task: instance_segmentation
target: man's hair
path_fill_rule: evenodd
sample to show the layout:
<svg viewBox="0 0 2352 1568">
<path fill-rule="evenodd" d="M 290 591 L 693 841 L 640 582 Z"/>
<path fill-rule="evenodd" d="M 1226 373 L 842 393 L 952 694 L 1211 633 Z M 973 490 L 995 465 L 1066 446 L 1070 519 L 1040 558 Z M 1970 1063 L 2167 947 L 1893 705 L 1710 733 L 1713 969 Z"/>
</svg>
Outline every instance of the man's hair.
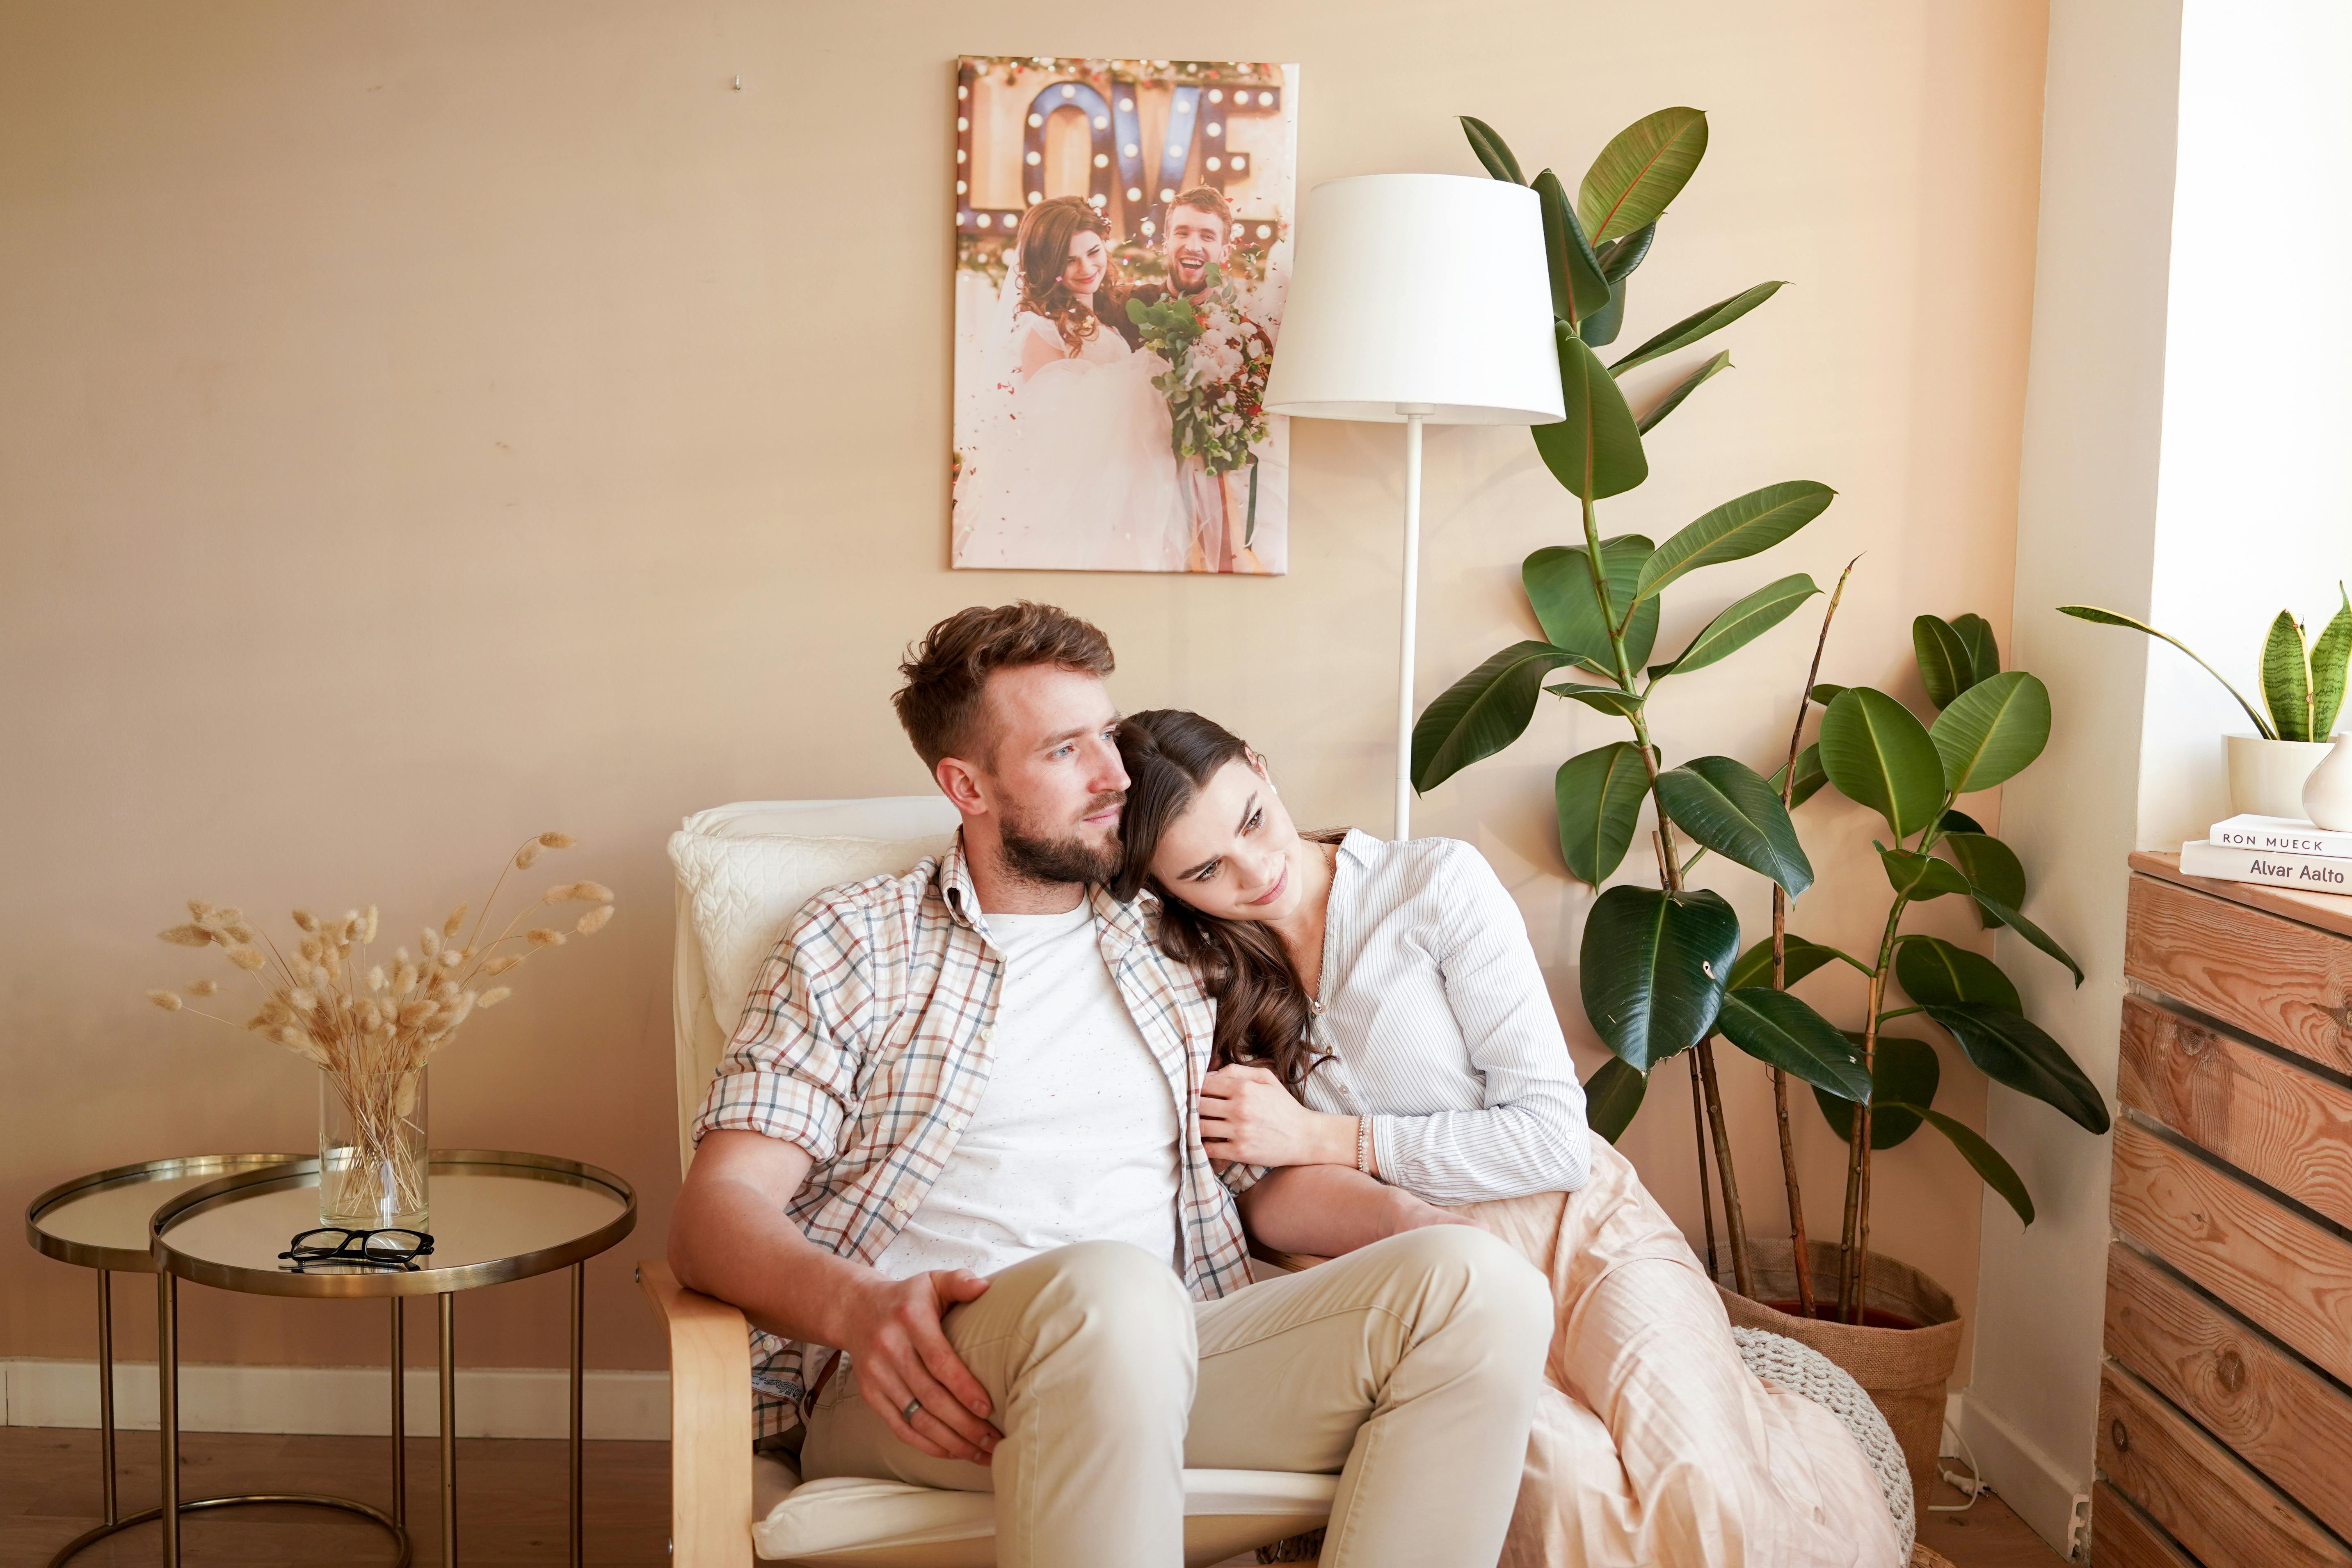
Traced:
<svg viewBox="0 0 2352 1568">
<path fill-rule="evenodd" d="M 1226 197 L 1213 187 L 1199 186 L 1185 191 L 1176 197 L 1171 207 L 1171 216 L 1175 207 L 1188 207 L 1216 216 L 1221 221 L 1221 236 L 1229 240 L 1234 233 L 1233 210 Z"/>
<path fill-rule="evenodd" d="M 950 755 L 986 762 L 976 749 L 986 679 L 996 670 L 1044 665 L 1105 677 L 1116 668 L 1108 639 L 1096 626 L 1055 606 L 1024 601 L 1009 605 L 965 608 L 934 625 L 899 667 L 905 683 L 892 697 L 893 706 L 916 751 L 931 768 Z"/>
</svg>

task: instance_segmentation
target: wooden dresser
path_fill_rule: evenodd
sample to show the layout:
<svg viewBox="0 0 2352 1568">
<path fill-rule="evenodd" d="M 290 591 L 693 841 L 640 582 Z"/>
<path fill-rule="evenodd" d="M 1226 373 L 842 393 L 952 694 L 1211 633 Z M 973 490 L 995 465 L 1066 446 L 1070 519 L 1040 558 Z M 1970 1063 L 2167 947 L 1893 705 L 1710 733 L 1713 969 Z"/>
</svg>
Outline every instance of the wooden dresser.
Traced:
<svg viewBox="0 0 2352 1568">
<path fill-rule="evenodd" d="M 2352 900 L 2182 877 L 2173 855 L 2132 857 L 2119 1085 L 2101 1400 L 2092 1560 L 2102 1568 L 2352 1568 Z"/>
</svg>

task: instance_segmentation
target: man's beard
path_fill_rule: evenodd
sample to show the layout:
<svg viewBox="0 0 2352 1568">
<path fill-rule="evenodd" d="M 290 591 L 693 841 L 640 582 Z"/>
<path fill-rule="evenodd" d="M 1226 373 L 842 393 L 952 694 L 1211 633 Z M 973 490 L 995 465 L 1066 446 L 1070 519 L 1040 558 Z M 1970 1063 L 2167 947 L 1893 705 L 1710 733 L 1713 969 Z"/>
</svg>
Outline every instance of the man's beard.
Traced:
<svg viewBox="0 0 2352 1568">
<path fill-rule="evenodd" d="M 1121 867 L 1121 847 L 1116 837 L 1102 844 L 1090 843 L 1074 830 L 1062 837 L 1049 837 L 1029 831 L 1026 825 L 1007 820 L 1001 829 L 1002 854 L 1006 868 L 1024 880 L 1052 884 L 1106 884 L 1114 879 Z M 1092 815 L 1123 801 L 1124 794 L 1115 793 L 1099 795 L 1086 807 L 1085 815 Z"/>
</svg>

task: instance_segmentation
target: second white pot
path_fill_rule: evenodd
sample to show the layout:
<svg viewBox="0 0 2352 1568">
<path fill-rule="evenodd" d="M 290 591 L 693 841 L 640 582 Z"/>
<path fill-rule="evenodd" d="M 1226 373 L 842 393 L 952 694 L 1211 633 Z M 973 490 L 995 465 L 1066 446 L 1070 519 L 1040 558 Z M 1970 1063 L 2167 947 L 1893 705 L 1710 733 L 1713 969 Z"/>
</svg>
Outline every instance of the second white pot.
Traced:
<svg viewBox="0 0 2352 1568">
<path fill-rule="evenodd" d="M 2309 774 L 2302 790 L 2303 815 L 2321 828 L 2333 831 L 2352 831 L 2352 733 L 2339 734 L 2333 742 L 2329 752 Z"/>
<path fill-rule="evenodd" d="M 2230 791 L 2234 812 L 2305 821 L 2304 785 L 2319 763 L 2330 754 L 2332 743 L 2265 740 L 2252 735 L 2225 735 Z"/>
</svg>

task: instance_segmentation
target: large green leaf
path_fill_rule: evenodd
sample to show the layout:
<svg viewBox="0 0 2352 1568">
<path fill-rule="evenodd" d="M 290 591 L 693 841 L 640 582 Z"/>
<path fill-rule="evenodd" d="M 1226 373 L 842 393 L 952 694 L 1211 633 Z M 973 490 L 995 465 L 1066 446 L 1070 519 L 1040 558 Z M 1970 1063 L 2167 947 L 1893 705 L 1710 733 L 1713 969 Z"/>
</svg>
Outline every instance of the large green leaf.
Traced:
<svg viewBox="0 0 2352 1568">
<path fill-rule="evenodd" d="M 1972 888 L 1974 898 L 1981 909 L 2014 929 L 2032 945 L 2067 968 L 2073 973 L 2077 988 L 2084 983 L 2084 975 L 2080 966 L 2063 947 L 2011 905 L 1980 885 Z"/>
<path fill-rule="evenodd" d="M 1426 792 L 1465 767 L 1504 748 L 1520 736 L 1531 717 L 1545 676 L 1570 660 L 1570 653 L 1542 641 L 1519 641 L 1490 658 L 1430 703 L 1418 719 L 1412 732 L 1412 777 L 1416 791 Z"/>
<path fill-rule="evenodd" d="M 1499 135 L 1482 121 L 1467 116 L 1458 117 L 1473 150 L 1482 164 L 1493 177 L 1524 185 L 1527 182 L 1514 155 Z"/>
<path fill-rule="evenodd" d="M 1971 683 L 1988 679 L 2000 672 L 2001 668 L 1998 646 L 1990 624 L 1984 617 L 1971 613 L 1958 616 L 1950 623 L 1969 652 L 1974 679 Z"/>
<path fill-rule="evenodd" d="M 1792 809 L 1804 804 L 1828 784 L 1828 778 L 1821 763 L 1819 744 L 1808 743 L 1799 753 L 1796 760 L 1794 786 L 1790 795 L 1790 804 Z M 1777 770 L 1771 781 L 1778 786 L 1788 769 Z"/>
<path fill-rule="evenodd" d="M 2352 597 L 2347 597 L 2339 582 L 2340 608 L 2313 643 L 2310 659 L 2314 709 L 2313 740 L 2324 741 L 2332 738 L 2347 689 L 2347 661 L 2352 661 Z"/>
<path fill-rule="evenodd" d="M 2029 890 L 2024 870 L 2014 852 L 2002 841 L 1974 827 L 1972 821 L 1956 811 L 1947 813 L 1946 834 L 1940 844 L 1948 850 L 1975 889 L 1982 889 L 2011 908 L 2021 906 Z M 1979 904 L 1979 922 L 1988 930 L 2006 923 Z M 1952 831 L 1950 820 L 1956 816 L 1972 825 L 1969 830 Z"/>
<path fill-rule="evenodd" d="M 1554 314 L 1560 320 L 1576 324 L 1607 305 L 1611 290 L 1587 234 L 1555 173 L 1547 167 L 1531 183 L 1539 198 L 1548 255 L 1553 284 Z"/>
<path fill-rule="evenodd" d="M 1830 682 L 1816 682 L 1809 689 L 1810 700 L 1825 708 L 1849 688 Z"/>
<path fill-rule="evenodd" d="M 1784 984 L 1794 985 L 1811 973 L 1838 959 L 1836 950 L 1790 932 L 1784 936 Z M 1770 986 L 1772 947 L 1769 937 L 1751 946 L 1737 959 L 1727 981 L 1730 987 Z"/>
<path fill-rule="evenodd" d="M 1762 985 L 1727 991 L 1716 1025 L 1726 1038 L 1744 1052 L 1820 1089 L 1853 1100 L 1866 1100 L 1872 1093 L 1872 1079 L 1863 1068 L 1861 1055 L 1843 1033 L 1795 994 Z"/>
<path fill-rule="evenodd" d="M 1637 419 L 1637 430 L 1645 436 L 1676 408 L 1701 384 L 1723 370 L 1732 367 L 1728 350 L 1717 353 L 1682 379 L 1657 403 Z"/>
<path fill-rule="evenodd" d="M 1940 1060 L 1932 1045 L 1910 1037 L 1881 1036 L 1876 1042 L 1871 1077 L 1873 1087 L 1872 1148 L 1882 1151 L 1903 1143 L 1918 1129 L 1921 1110 L 1931 1104 L 1940 1086 Z M 1842 1143 L 1852 1142 L 1854 1102 L 1814 1089 L 1814 1100 Z M 1859 1052 L 1860 1033 L 1847 1035 Z"/>
<path fill-rule="evenodd" d="M 1676 825 L 1704 847 L 1769 878 L 1795 898 L 1811 885 L 1813 873 L 1777 791 L 1760 776 L 1735 759 L 1720 755 L 1701 757 L 1662 773 L 1654 785 L 1660 802 Z"/>
<path fill-rule="evenodd" d="M 1777 625 L 1821 590 L 1809 574 L 1801 573 L 1781 578 L 1740 598 L 1712 619 L 1675 658 L 1664 665 L 1651 667 L 1649 673 L 1654 680 L 1670 674 L 1685 673 L 1718 661 Z M 1656 604 L 1654 597 L 1643 603 Z"/>
<path fill-rule="evenodd" d="M 1916 659 L 1928 700 L 1939 710 L 1948 706 L 1959 694 L 1976 682 L 1973 653 L 1954 626 L 1930 614 L 1915 617 L 1912 628 Z"/>
<path fill-rule="evenodd" d="M 1596 598 L 1586 551 L 1581 545 L 1545 547 L 1533 552 L 1523 562 L 1522 579 L 1531 607 L 1552 645 L 1580 656 L 1590 668 L 1611 679 L 1616 675 L 1609 635 L 1609 617 Z M 1641 568 L 1654 548 L 1646 537 L 1633 533 L 1601 541 L 1603 574 L 1615 616 L 1622 620 L 1626 605 L 1634 604 L 1633 588 Z M 1623 635 L 1629 668 L 1639 668 L 1654 648 L 1659 616 L 1655 599 L 1640 602 Z"/>
<path fill-rule="evenodd" d="M 1647 597 L 1690 571 L 1751 556 L 1781 542 L 1822 514 L 1837 492 L 1815 481 L 1785 481 L 1746 494 L 1714 509 L 1664 541 L 1642 568 L 1636 592 Z"/>
<path fill-rule="evenodd" d="M 1687 316 L 1641 344 L 1630 353 L 1608 367 L 1612 376 L 1701 341 L 1760 305 L 1783 285 L 1780 279 L 1759 284 Z"/>
<path fill-rule="evenodd" d="M 1945 785 L 1957 795 L 1990 788 L 2013 776 L 2038 757 L 2047 743 L 2051 726 L 2051 708 L 2046 686 L 2028 672 L 2013 670 L 1998 674 L 1963 691 L 1937 718 L 1929 731 L 1941 760 Z"/>
<path fill-rule="evenodd" d="M 1685 106 L 1658 110 L 1620 132 L 1604 148 L 1583 177 L 1577 204 L 1580 219 L 1596 245 L 1638 229 L 1658 218 L 1689 179 L 1707 148 L 1707 126 L 1704 112 Z"/>
<path fill-rule="evenodd" d="M 2208 663 L 2179 641 L 2145 623 L 2113 611 L 2088 605 L 2057 605 L 2059 613 L 2093 623 L 2133 629 L 2168 643 L 2185 654 L 2214 678 L 2240 703 L 2261 739 L 2278 739 L 2268 720 L 2233 686 Z"/>
<path fill-rule="evenodd" d="M 1630 718 L 1640 711 L 1645 701 L 1645 693 L 1629 693 L 1615 686 L 1590 685 L 1563 680 L 1544 689 L 1551 694 L 1581 703 L 1595 710 L 1616 717 Z"/>
<path fill-rule="evenodd" d="M 1977 820 L 1957 808 L 1948 808 L 1938 822 L 1938 831 L 1946 835 L 1967 833 L 1982 834 L 1986 831 Z"/>
<path fill-rule="evenodd" d="M 1583 1083 L 1588 1128 L 1614 1144 L 1640 1109 L 1646 1089 L 1646 1076 L 1613 1055 Z"/>
<path fill-rule="evenodd" d="M 2009 1162 L 1980 1135 L 1949 1116 L 1921 1107 L 1917 1112 L 1948 1139 L 1986 1184 L 2007 1201 L 2023 1224 L 2030 1226 L 2036 1216 L 2032 1200 L 2021 1177 Z"/>
<path fill-rule="evenodd" d="M 1953 865 L 1930 856 L 1881 846 L 1874 840 L 1894 892 L 1919 902 L 1953 893 L 1969 894 L 1973 890 L 1964 875 Z"/>
<path fill-rule="evenodd" d="M 1600 308 L 1584 316 L 1578 324 L 1578 335 L 1590 347 L 1596 349 L 1612 344 L 1621 333 L 1625 312 L 1628 284 L 1622 280 L 1611 283 L 1608 300 Z M 1637 419 L 1637 431 L 1642 428 Z"/>
<path fill-rule="evenodd" d="M 1704 1039 L 1716 1022 L 1738 942 L 1738 920 L 1727 902 L 1709 889 L 1679 893 L 1622 884 L 1602 891 L 1588 913 L 1580 952 L 1580 990 L 1590 1025 L 1616 1055 L 1643 1071 Z"/>
<path fill-rule="evenodd" d="M 1858 687 L 1843 690 L 1829 706 L 1821 721 L 1818 744 L 1822 767 L 1831 783 L 1848 798 L 1880 812 L 1898 838 L 1907 837 L 1934 820 L 1944 805 L 1946 795 L 1941 761 L 1927 729 L 1897 700 L 1874 689 Z"/>
<path fill-rule="evenodd" d="M 1604 371 L 1590 348 L 1563 324 L 1555 324 L 1565 417 L 1562 421 L 1530 426 L 1530 433 L 1547 467 L 1559 483 L 1579 498 L 1595 500 L 1633 489 L 1648 478 L 1648 465 L 1635 421 L 1613 379 Z"/>
<path fill-rule="evenodd" d="M 2057 1041 L 2019 1014 L 1976 1004 L 1927 1005 L 1927 1016 L 1951 1034 L 1979 1069 L 1994 1080 L 2048 1103 L 2091 1132 L 2103 1134 L 2110 1129 L 2110 1115 L 2101 1094 Z"/>
<path fill-rule="evenodd" d="M 2303 628 L 2289 611 L 2281 610 L 2269 629 L 2262 654 L 2261 677 L 2264 702 L 2281 741 L 2304 742 L 2313 741 L 2310 670 L 2307 663 Z"/>
<path fill-rule="evenodd" d="M 1620 741 L 1574 756 L 1558 769 L 1555 784 L 1556 811 L 1560 846 L 1570 872 L 1580 880 L 1596 887 L 1618 868 L 1632 841 L 1640 807 L 1647 790 L 1647 773 L 1636 744 Z"/>
<path fill-rule="evenodd" d="M 1895 956 L 1895 974 L 1912 1002 L 1921 1005 L 1981 1004 L 2014 1013 L 2022 1013 L 2022 1003 L 2015 986 L 1995 963 L 1979 953 L 1935 937 L 1914 934 L 1902 939 Z"/>
</svg>

